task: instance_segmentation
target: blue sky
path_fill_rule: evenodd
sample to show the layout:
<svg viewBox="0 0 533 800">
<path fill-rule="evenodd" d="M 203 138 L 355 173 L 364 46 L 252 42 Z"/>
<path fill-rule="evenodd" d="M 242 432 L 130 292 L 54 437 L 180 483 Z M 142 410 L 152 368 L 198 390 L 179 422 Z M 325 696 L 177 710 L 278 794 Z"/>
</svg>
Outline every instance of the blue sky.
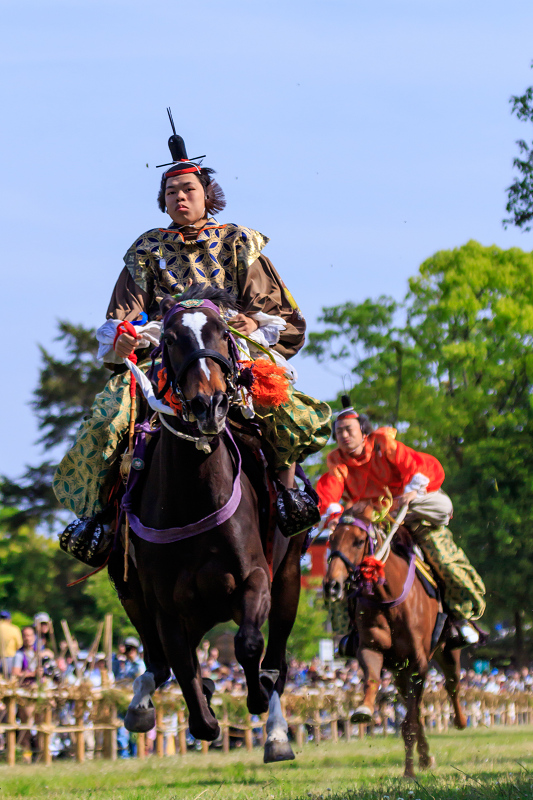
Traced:
<svg viewBox="0 0 533 800">
<path fill-rule="evenodd" d="M 456 247 L 473 238 L 486 245 L 532 249 L 531 236 L 501 226 L 517 137 L 531 138 L 531 132 L 511 116 L 508 98 L 531 84 L 533 5 L 529 2 L 386 0 L 372 4 L 345 0 L 268 2 L 203 0 L 197 3 L 126 0 L 4 0 L 2 7 L 3 48 L 0 54 L 3 111 L 0 202 L 4 246 L 2 275 L 6 383 L 2 393 L 0 471 L 16 477 L 27 463 L 37 463 L 43 453 L 33 443 L 38 435 L 29 402 L 39 371 L 38 343 L 59 350 L 53 341 L 58 317 L 93 326 L 101 324 L 125 251 L 140 233 L 164 222 L 155 202 L 159 173 L 153 168 L 168 159 L 166 105 L 170 106 L 191 155 L 207 153 L 206 164 L 215 167 L 229 204 L 220 219 L 257 228 L 271 239 L 266 251 L 295 296 L 312 330 L 323 306 L 387 293 L 400 299 L 421 262 L 437 250 Z M 297 356 L 299 388 L 325 400 L 342 386 L 336 371 Z"/>
</svg>

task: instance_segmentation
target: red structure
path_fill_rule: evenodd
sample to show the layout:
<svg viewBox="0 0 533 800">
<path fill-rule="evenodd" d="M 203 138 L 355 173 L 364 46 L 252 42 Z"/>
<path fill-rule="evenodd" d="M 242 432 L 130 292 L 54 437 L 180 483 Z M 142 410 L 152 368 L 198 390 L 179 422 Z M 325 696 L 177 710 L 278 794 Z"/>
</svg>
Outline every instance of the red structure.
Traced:
<svg viewBox="0 0 533 800">
<path fill-rule="evenodd" d="M 302 576 L 301 581 L 303 588 L 308 588 L 311 586 L 315 588 L 322 583 L 327 571 L 327 559 L 329 552 L 329 545 L 328 541 L 329 531 L 324 531 L 316 538 L 303 558 L 301 564 Z"/>
</svg>

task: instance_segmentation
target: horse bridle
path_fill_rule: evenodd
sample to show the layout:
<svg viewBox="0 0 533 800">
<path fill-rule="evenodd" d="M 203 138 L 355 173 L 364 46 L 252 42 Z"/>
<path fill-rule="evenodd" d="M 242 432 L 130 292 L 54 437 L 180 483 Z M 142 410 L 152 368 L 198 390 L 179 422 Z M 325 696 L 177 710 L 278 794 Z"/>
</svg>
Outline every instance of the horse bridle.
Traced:
<svg viewBox="0 0 533 800">
<path fill-rule="evenodd" d="M 161 339 L 161 346 L 162 366 L 166 369 L 167 380 L 163 389 L 157 394 L 162 397 L 170 387 L 182 406 L 182 413 L 185 421 L 188 421 L 191 414 L 188 403 L 184 395 L 181 385 L 182 379 L 192 364 L 204 358 L 209 358 L 219 364 L 223 369 L 226 381 L 226 393 L 229 397 L 230 405 L 235 401 L 238 389 L 237 383 L 238 373 L 237 363 L 238 359 L 238 351 L 230 331 L 227 332 L 230 358 L 226 358 L 223 354 L 216 350 L 210 349 L 197 349 L 191 352 L 180 365 L 177 372 L 171 367 L 168 356 L 168 346 L 164 340 L 165 328 L 175 313 L 188 309 L 178 303 L 167 312 L 163 320 Z M 204 300 L 202 306 L 211 308 L 220 314 L 218 307 L 213 303 Z"/>
<path fill-rule="evenodd" d="M 369 554 L 373 555 L 374 551 L 375 533 L 372 523 L 367 522 L 361 519 L 345 513 L 338 521 L 338 525 L 344 524 L 358 527 L 365 531 L 367 535 L 367 540 L 369 543 Z M 339 558 L 344 564 L 347 569 L 348 573 L 347 583 L 352 585 L 357 581 L 359 568 L 341 551 L 335 550 L 329 554 L 327 561 L 329 565 L 334 558 Z"/>
</svg>

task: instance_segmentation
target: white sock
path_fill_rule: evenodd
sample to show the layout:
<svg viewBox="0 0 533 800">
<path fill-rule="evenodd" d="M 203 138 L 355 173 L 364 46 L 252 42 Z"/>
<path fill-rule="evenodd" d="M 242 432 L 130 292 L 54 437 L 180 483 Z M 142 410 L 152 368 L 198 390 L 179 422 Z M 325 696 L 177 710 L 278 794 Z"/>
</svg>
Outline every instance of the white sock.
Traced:
<svg viewBox="0 0 533 800">
<path fill-rule="evenodd" d="M 472 627 L 468 621 L 463 620 L 458 623 L 458 628 L 463 639 L 469 644 L 473 644 L 479 642 L 479 635 L 477 631 Z"/>
</svg>

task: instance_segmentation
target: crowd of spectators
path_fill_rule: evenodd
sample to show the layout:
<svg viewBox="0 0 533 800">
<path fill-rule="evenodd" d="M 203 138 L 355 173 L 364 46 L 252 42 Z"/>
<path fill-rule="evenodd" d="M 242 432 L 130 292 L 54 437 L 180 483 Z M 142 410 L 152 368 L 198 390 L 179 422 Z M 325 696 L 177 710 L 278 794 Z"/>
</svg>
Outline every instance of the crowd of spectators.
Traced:
<svg viewBox="0 0 533 800">
<path fill-rule="evenodd" d="M 134 679 L 144 671 L 141 644 L 135 636 L 127 636 L 112 655 L 110 671 L 106 655 L 101 651 L 91 656 L 86 650 L 78 650 L 76 660 L 63 640 L 58 647 L 53 639 L 50 617 L 46 612 L 37 613 L 33 624 L 20 628 L 13 624 L 9 612 L 4 610 L 0 614 L 0 658 L 3 677 L 16 677 L 23 686 L 41 680 L 49 684 L 66 682 L 71 683 L 87 680 L 97 687 Z M 329 689 L 352 689 L 362 683 L 363 675 L 357 660 L 324 663 L 317 657 L 306 663 L 293 658 L 288 664 L 287 687 L 290 691 L 301 687 Z M 513 668 L 491 668 L 487 662 L 479 662 L 476 667 L 462 671 L 462 688 L 473 688 L 495 695 L 504 693 L 533 692 L 533 667 Z M 217 647 L 204 640 L 197 653 L 203 677 L 213 679 L 217 692 L 245 693 L 245 680 L 243 670 L 236 661 L 222 661 Z M 427 684 L 429 691 L 443 688 L 444 676 L 435 669 L 430 669 Z M 389 673 L 384 672 L 384 681 L 390 680 Z"/>
<path fill-rule="evenodd" d="M 12 621 L 8 611 L 0 611 L 0 662 L 4 679 L 16 679 L 21 687 L 30 687 L 37 683 L 48 688 L 61 685 L 88 682 L 97 688 L 131 684 L 136 677 L 144 672 L 141 644 L 135 636 L 127 636 L 109 659 L 104 652 L 89 653 L 83 650 L 78 651 L 76 642 L 56 644 L 49 615 L 45 611 L 36 615 L 32 624 L 18 628 Z M 363 674 L 356 660 L 323 663 L 317 656 L 308 663 L 292 658 L 288 666 L 286 691 L 292 692 L 302 689 L 308 691 L 349 691 L 359 688 L 363 682 Z M 501 669 L 493 668 L 486 662 L 478 661 L 473 669 L 462 670 L 462 689 L 473 689 L 492 695 L 506 695 L 520 693 L 533 693 L 533 667 Z M 246 692 L 245 677 L 241 667 L 235 660 L 221 659 L 218 648 L 205 640 L 197 653 L 203 677 L 213 680 L 216 693 L 230 693 L 235 696 L 244 696 Z M 384 670 L 377 702 L 386 711 L 382 715 L 394 729 L 402 715 L 402 705 L 394 687 L 391 674 Z M 117 746 L 119 755 L 125 758 L 135 755 L 135 740 L 122 725 L 117 731 Z M 444 676 L 433 667 L 428 674 L 427 688 L 430 692 L 444 689 Z M 18 708 L 18 717 L 23 724 L 32 720 L 35 709 L 30 702 Z M 30 731 L 21 736 L 21 746 L 32 748 Z M 191 747 L 195 742 L 189 736 Z M 0 703 L 0 719 L 3 710 Z"/>
</svg>

